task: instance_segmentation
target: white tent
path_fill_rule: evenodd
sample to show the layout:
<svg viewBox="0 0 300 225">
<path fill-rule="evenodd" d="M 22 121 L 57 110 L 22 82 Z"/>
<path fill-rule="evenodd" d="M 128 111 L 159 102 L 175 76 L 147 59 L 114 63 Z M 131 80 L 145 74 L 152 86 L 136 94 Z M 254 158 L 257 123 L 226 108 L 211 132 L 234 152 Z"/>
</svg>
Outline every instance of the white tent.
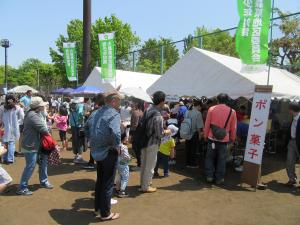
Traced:
<svg viewBox="0 0 300 225">
<path fill-rule="evenodd" d="M 99 67 L 95 67 L 83 85 L 84 86 L 92 86 L 100 88 L 104 90 L 105 92 L 114 90 L 116 88 L 121 85 L 121 89 L 134 87 L 139 88 L 140 88 L 145 91 L 156 81 L 162 76 L 158 75 L 150 74 L 135 72 L 119 70 L 116 71 L 116 81 L 113 81 L 109 83 L 104 83 L 101 78 L 101 68 Z"/>
<path fill-rule="evenodd" d="M 199 97 L 203 96 L 212 97 L 220 93 L 226 93 L 233 98 L 244 97 L 249 98 L 253 97 L 255 85 L 266 85 L 268 72 L 266 67 L 264 71 L 256 73 L 241 73 L 242 63 L 239 59 L 200 49 L 193 48 L 172 67 L 157 81 L 146 91 L 151 94 L 158 90 L 163 91 L 168 95 L 189 96 L 194 96 Z M 290 73 L 288 71 L 276 68 L 271 68 L 270 75 L 270 85 L 273 85 L 273 97 L 287 98 L 292 99 L 300 99 L 300 77 Z"/>
<path fill-rule="evenodd" d="M 29 89 L 30 90 L 35 94 L 39 92 L 38 91 L 31 87 L 27 85 L 22 85 L 20 86 L 16 86 L 16 87 L 11 89 L 6 92 L 11 93 L 22 94 L 26 93 Z"/>
<path fill-rule="evenodd" d="M 152 103 L 152 99 L 151 98 L 146 92 L 147 91 L 142 90 L 141 88 L 135 87 L 129 87 L 127 88 L 121 88 L 120 92 L 130 97 L 134 97 L 142 100 L 149 103 Z"/>
</svg>

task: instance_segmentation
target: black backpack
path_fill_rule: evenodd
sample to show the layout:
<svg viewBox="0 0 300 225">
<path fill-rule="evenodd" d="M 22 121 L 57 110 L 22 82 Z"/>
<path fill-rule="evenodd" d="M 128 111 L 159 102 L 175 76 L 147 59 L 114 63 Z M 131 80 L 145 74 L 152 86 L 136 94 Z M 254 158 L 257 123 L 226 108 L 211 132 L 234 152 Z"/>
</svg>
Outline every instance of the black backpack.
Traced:
<svg viewBox="0 0 300 225">
<path fill-rule="evenodd" d="M 137 127 L 133 137 L 133 141 L 138 149 L 146 148 L 149 140 L 149 138 L 147 134 L 147 124 L 150 119 L 158 114 L 155 112 L 151 113 L 148 117 L 148 111 L 145 111 L 145 112 L 142 118 L 140 119 Z"/>
</svg>

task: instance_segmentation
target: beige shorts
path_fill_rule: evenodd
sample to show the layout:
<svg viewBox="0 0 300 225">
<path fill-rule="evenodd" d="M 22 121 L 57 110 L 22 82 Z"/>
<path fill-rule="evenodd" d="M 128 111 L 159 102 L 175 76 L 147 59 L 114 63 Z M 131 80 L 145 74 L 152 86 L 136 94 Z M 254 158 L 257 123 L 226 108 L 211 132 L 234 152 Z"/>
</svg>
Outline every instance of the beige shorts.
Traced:
<svg viewBox="0 0 300 225">
<path fill-rule="evenodd" d="M 11 183 L 12 181 L 12 180 L 11 176 L 7 173 L 5 169 L 0 166 L 0 184 L 4 184 L 6 185 Z"/>
</svg>

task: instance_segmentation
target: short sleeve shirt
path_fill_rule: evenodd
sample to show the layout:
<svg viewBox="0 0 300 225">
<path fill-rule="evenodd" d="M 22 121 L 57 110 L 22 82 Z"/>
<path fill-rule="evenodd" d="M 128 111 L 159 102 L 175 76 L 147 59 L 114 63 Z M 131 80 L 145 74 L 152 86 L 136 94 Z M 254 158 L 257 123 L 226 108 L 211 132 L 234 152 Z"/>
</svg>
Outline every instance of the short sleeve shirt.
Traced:
<svg viewBox="0 0 300 225">
<path fill-rule="evenodd" d="M 171 138 L 165 142 L 162 142 L 161 146 L 160 144 L 160 149 L 159 151 L 163 154 L 169 156 L 170 156 L 171 149 L 172 150 L 175 146 L 175 140 L 172 138 Z"/>
</svg>

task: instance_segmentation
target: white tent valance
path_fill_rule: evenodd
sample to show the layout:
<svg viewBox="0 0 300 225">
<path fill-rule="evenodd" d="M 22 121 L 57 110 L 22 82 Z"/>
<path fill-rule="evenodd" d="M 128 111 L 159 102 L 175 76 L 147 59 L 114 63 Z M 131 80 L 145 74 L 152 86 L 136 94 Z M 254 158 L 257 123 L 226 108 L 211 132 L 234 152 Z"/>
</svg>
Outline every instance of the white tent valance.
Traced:
<svg viewBox="0 0 300 225">
<path fill-rule="evenodd" d="M 266 85 L 268 73 L 267 69 L 258 73 L 241 73 L 242 63 L 239 59 L 200 49 L 196 48 L 193 48 L 183 57 L 146 91 L 150 94 L 153 94 L 154 92 L 159 90 L 164 91 L 167 95 L 176 96 L 194 96 L 199 97 L 203 96 L 212 97 L 220 93 L 226 93 L 232 98 L 244 97 L 249 98 L 253 97 L 255 85 Z M 285 70 L 275 68 L 271 68 L 270 75 L 270 85 L 273 85 L 273 97 L 284 98 L 288 98 L 294 100 L 300 99 L 300 77 L 297 76 Z"/>
</svg>

